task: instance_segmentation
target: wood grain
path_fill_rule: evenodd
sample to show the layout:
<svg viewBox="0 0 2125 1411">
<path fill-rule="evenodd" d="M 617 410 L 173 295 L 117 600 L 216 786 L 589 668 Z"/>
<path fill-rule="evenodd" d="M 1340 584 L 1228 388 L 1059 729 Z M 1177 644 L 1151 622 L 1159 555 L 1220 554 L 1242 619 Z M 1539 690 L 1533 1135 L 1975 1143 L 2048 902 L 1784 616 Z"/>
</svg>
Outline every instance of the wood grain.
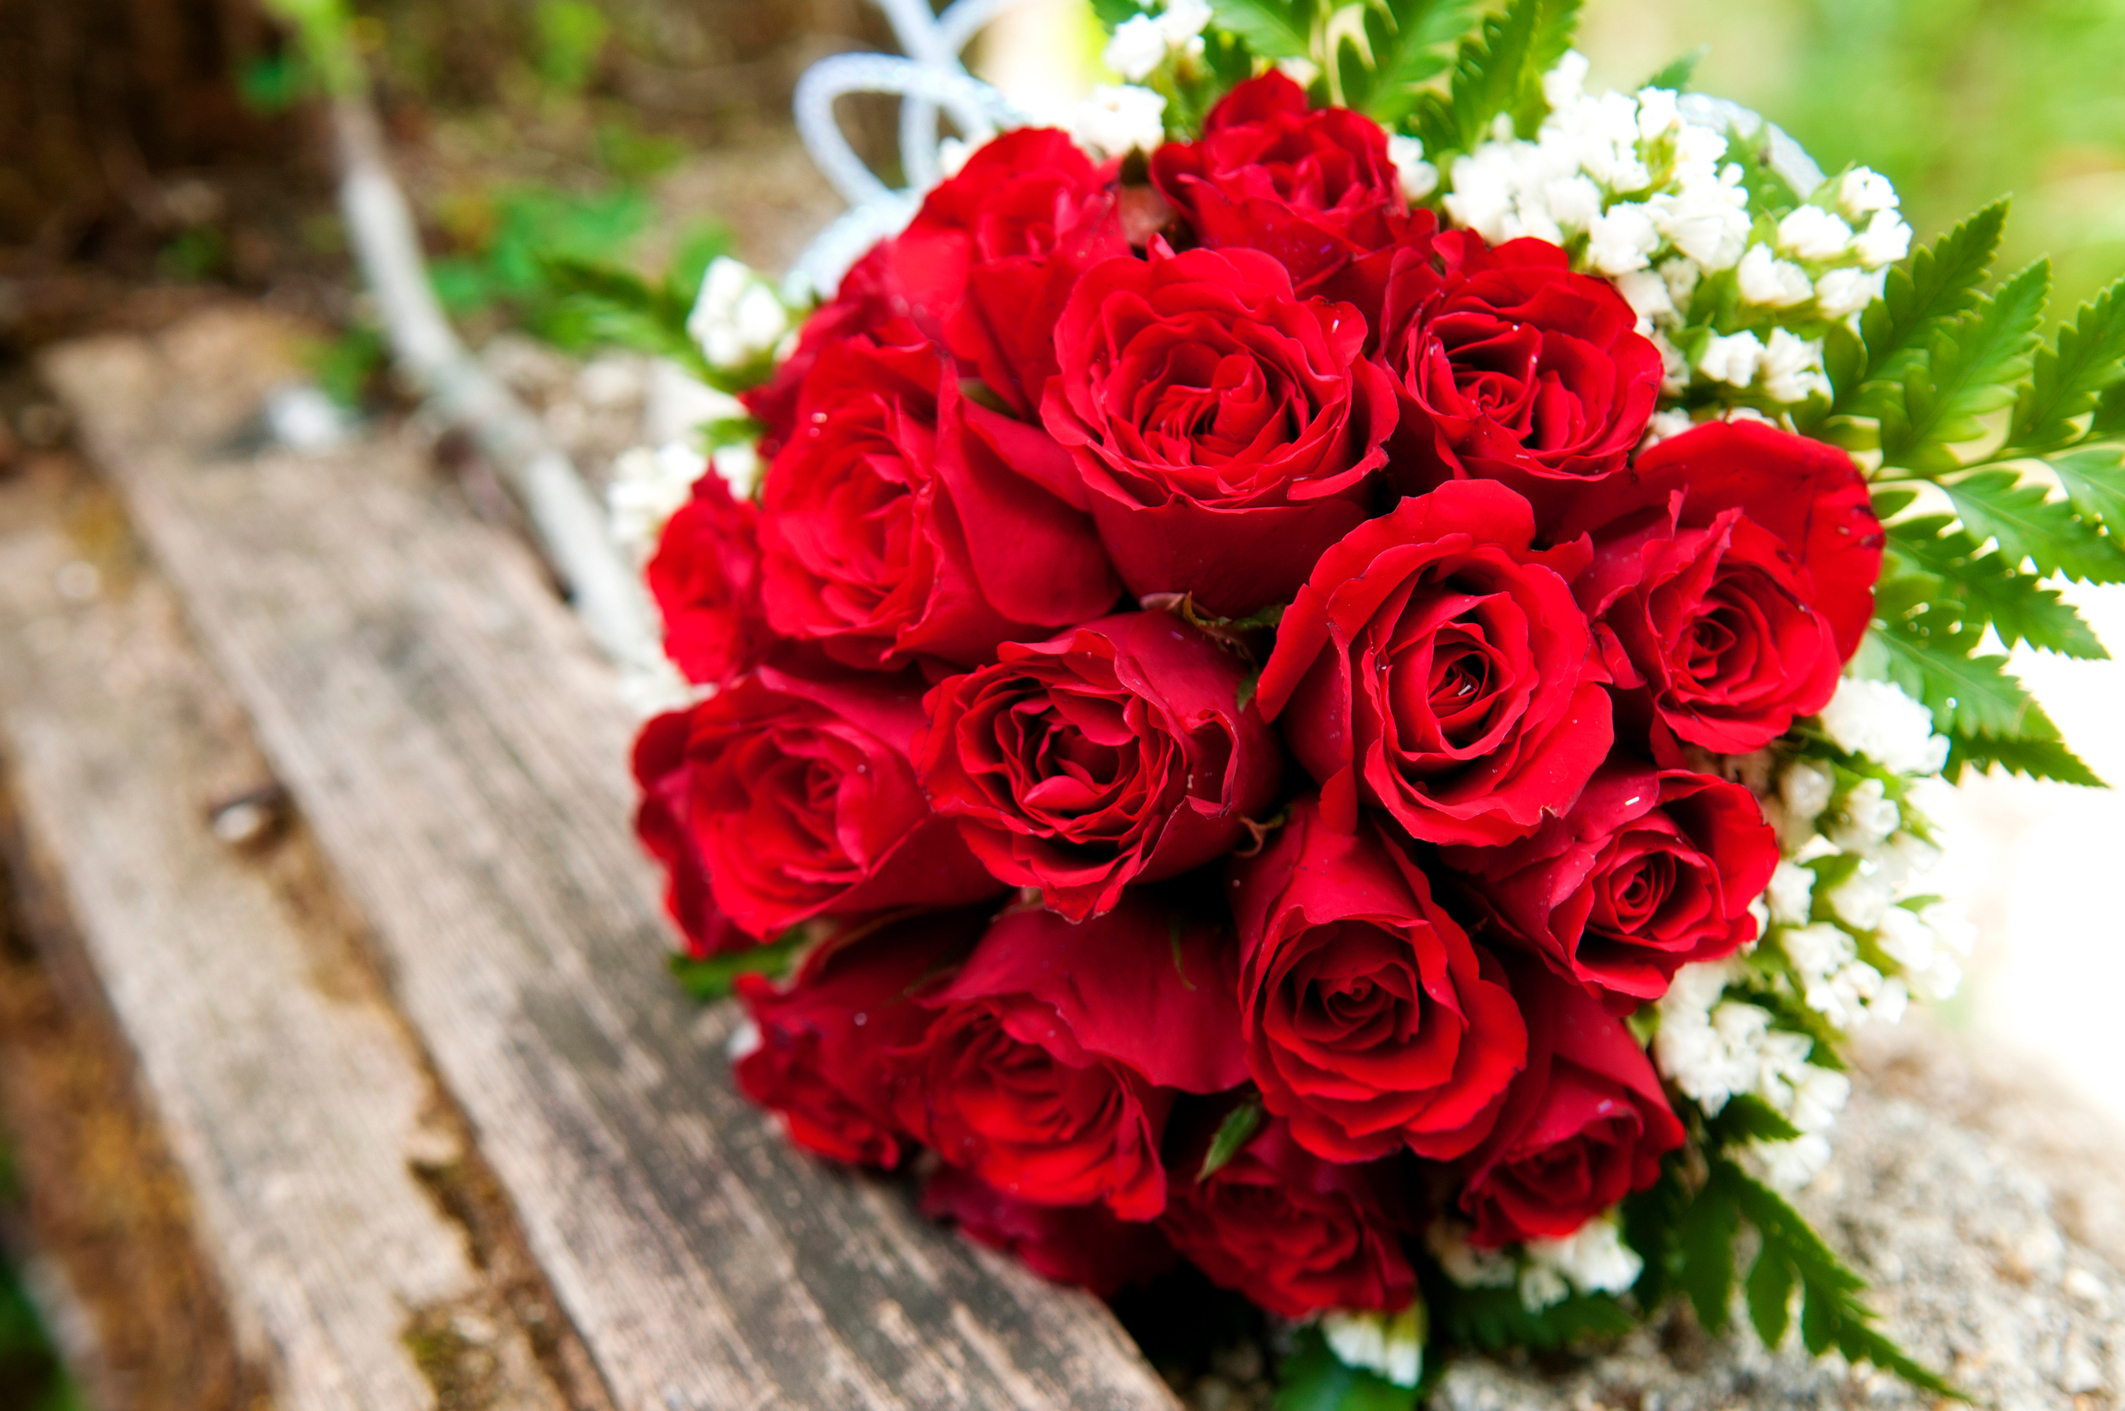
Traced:
<svg viewBox="0 0 2125 1411">
<path fill-rule="evenodd" d="M 136 1058 L 140 1083 L 193 1199 L 200 1241 L 214 1264 L 245 1359 L 265 1368 L 283 1411 L 356 1411 L 437 1406 L 437 1392 L 404 1338 L 412 1318 L 486 1317 L 484 1284 L 459 1231 L 424 1192 L 407 1163 L 450 1139 L 423 1124 L 435 1096 L 417 1049 L 372 983 L 288 910 L 266 867 L 213 838 L 206 803 L 267 776 L 241 734 L 241 717 L 184 639 L 173 597 L 161 581 L 135 573 L 106 535 L 67 533 L 59 487 L 25 481 L 0 495 L 0 727 L 24 828 L 60 886 L 94 982 Z M 484 1352 L 491 1403 L 559 1411 L 523 1335 L 495 1328 Z"/>
<path fill-rule="evenodd" d="M 160 339 L 81 343 L 51 355 L 44 370 L 72 406 L 93 456 L 121 488 L 135 524 L 181 593 L 198 634 L 256 724 L 262 744 L 374 928 L 401 1002 L 516 1208 L 530 1245 L 620 1405 L 630 1408 L 1173 1408 L 1173 1398 L 1104 1309 L 922 1222 L 897 1189 L 830 1170 L 798 1153 L 733 1087 L 723 1053 L 732 1015 L 689 1005 L 662 972 L 669 941 L 654 901 L 656 882 L 629 835 L 628 722 L 610 676 L 522 549 L 471 519 L 428 475 L 416 446 L 307 460 L 226 450 L 274 369 L 261 353 L 281 335 L 257 315 L 206 316 Z"/>
</svg>

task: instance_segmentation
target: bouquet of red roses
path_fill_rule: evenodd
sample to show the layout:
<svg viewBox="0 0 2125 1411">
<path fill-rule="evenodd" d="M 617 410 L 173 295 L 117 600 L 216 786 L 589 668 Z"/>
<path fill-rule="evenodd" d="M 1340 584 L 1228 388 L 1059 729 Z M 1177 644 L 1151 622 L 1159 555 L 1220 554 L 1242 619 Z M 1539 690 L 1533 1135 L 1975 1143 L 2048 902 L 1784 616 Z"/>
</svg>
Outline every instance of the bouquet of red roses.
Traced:
<svg viewBox="0 0 2125 1411">
<path fill-rule="evenodd" d="M 1987 698 L 2013 686 L 1967 638 L 1981 595 L 2056 567 L 1983 515 L 2002 473 L 1958 452 L 2023 384 L 2012 453 L 2103 439 L 2095 375 L 2039 362 L 2023 294 L 1976 292 L 1996 212 L 1915 257 L 1886 182 L 1863 170 L 1809 180 L 1773 130 L 1665 86 L 1591 97 L 1544 4 L 1519 4 L 1463 40 L 1444 91 L 1363 67 L 1277 51 L 1275 34 L 1213 30 L 1181 3 L 1120 17 L 1110 63 L 1149 84 L 1150 134 L 1112 136 L 1133 100 L 1101 95 L 1090 130 L 1015 129 L 975 149 L 791 331 L 768 288 L 734 265 L 712 269 L 694 330 L 755 421 L 757 492 L 700 474 L 646 564 L 690 704 L 649 721 L 635 753 L 641 827 L 693 956 L 735 981 L 752 1021 L 736 1049 L 738 1080 L 804 1146 L 838 1162 L 928 1170 L 924 1206 L 1044 1273 L 1108 1295 L 1184 1261 L 1388 1382 L 1415 1384 L 1425 1346 L 1538 1344 L 1625 1327 L 1679 1289 L 1724 1323 L 1737 1223 L 1763 1236 L 1748 1305 L 1775 1343 L 1799 1294 L 1807 1339 L 1942 1387 L 1872 1328 L 1853 1279 L 1776 1194 L 1813 1176 L 1848 1087 L 1833 1052 L 1840 1032 L 1954 987 L 1957 930 L 1921 882 L 1935 852 L 1917 784 L 1969 760 L 2072 773 L 2026 696 L 2012 734 Z M 1913 517 L 1895 482 L 1942 483 L 1958 516 Z M 2081 549 L 2118 553 L 2093 513 Z"/>
</svg>

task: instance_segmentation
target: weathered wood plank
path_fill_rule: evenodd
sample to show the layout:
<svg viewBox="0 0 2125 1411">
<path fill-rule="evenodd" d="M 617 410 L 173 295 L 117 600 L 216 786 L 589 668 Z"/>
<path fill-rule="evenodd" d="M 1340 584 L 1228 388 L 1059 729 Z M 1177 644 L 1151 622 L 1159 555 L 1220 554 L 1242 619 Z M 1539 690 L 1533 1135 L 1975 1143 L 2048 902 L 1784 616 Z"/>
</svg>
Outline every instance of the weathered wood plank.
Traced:
<svg viewBox="0 0 2125 1411">
<path fill-rule="evenodd" d="M 926 1225 L 895 1190 L 828 1170 L 797 1152 L 733 1089 L 722 1050 L 733 1018 L 690 1006 L 663 976 L 654 880 L 628 833 L 627 722 L 610 677 L 524 551 L 455 508 L 408 446 L 312 460 L 217 453 L 278 366 L 259 353 L 280 331 L 259 317 L 225 313 L 176 329 L 157 344 L 111 340 L 62 349 L 46 365 L 221 669 L 256 722 L 263 745 L 375 929 L 402 1003 L 517 1209 L 532 1248 L 619 1403 L 630 1408 L 1173 1407 L 1173 1400 L 1105 1310 Z"/>
<path fill-rule="evenodd" d="M 55 873 L 96 983 L 136 1056 L 141 1083 L 188 1185 L 244 1357 L 266 1369 L 283 1411 L 353 1411 L 437 1406 L 439 1397 L 405 1341 L 409 1328 L 492 1311 L 462 1235 L 420 1187 L 407 1162 L 453 1140 L 422 1125 L 435 1096 L 416 1047 L 360 968 L 326 949 L 337 939 L 296 923 L 261 863 L 247 861 L 212 836 L 204 804 L 227 789 L 267 777 L 239 730 L 240 715 L 185 641 L 173 598 L 159 578 L 127 574 L 122 552 L 97 566 L 62 526 L 60 487 L 32 480 L 0 492 L 0 730 L 25 831 Z M 486 1382 L 512 1406 L 560 1410 L 521 1332 L 496 1329 Z"/>
</svg>

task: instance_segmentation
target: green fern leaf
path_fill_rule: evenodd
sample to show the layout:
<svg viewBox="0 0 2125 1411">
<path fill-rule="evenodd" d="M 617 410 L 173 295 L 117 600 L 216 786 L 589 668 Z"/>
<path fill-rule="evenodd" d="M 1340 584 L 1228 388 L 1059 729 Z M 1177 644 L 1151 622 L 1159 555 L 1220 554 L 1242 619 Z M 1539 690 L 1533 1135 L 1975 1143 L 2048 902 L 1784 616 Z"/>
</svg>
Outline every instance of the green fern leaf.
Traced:
<svg viewBox="0 0 2125 1411">
<path fill-rule="evenodd" d="M 1844 371 L 1833 358 L 1831 372 L 1836 390 L 1833 413 L 1878 417 L 1877 398 L 1893 387 L 1911 363 L 1923 360 L 1931 331 L 1971 308 L 1999 245 L 2008 209 L 2004 199 L 1974 214 L 1932 244 L 1920 247 L 1888 272 L 1883 297 L 1864 312 L 1858 356 L 1849 359 Z"/>
<path fill-rule="evenodd" d="M 1310 0 L 1211 0 L 1213 14 L 1218 27 L 1238 36 L 1256 54 L 1266 58 L 1310 58 L 1314 6 Z"/>
<path fill-rule="evenodd" d="M 1457 51 L 1447 97 L 1423 94 L 1413 113 L 1415 127 L 1433 161 L 1447 153 L 1467 151 L 1489 136 L 1493 121 L 1501 114 L 1513 114 L 1517 123 L 1540 105 L 1540 75 L 1568 50 L 1582 0 L 1510 0 L 1503 10 L 1488 17 L 1480 28 L 1464 37 Z"/>
<path fill-rule="evenodd" d="M 2078 434 L 2073 422 L 2094 410 L 2102 393 L 2125 381 L 2125 279 L 2107 287 L 2094 301 L 2083 305 L 2073 323 L 2061 328 L 2054 345 L 2037 352 L 2031 382 L 2022 391 L 2007 439 L 2009 447 L 2041 451 L 2070 443 Z"/>
<path fill-rule="evenodd" d="M 1636 1328 L 1638 1320 L 1615 1299 L 1607 1295 L 1576 1295 L 1533 1313 L 1525 1308 L 1515 1287 L 1464 1289 L 1443 1280 L 1426 1288 L 1432 1322 L 1448 1343 L 1495 1352 L 1513 1348 L 1547 1349 L 1565 1346 L 1587 1339 L 1620 1336 Z"/>
<path fill-rule="evenodd" d="M 1717 1337 L 1727 1324 L 1733 1284 L 1734 1264 L 1733 1241 L 1739 1210 L 1733 1190 L 1717 1168 L 1686 1209 L 1677 1233 L 1684 1259 L 1679 1281 L 1705 1330 Z"/>
<path fill-rule="evenodd" d="M 1353 96 L 1348 75 L 1344 79 L 1346 103 L 1365 112 L 1384 125 L 1393 125 L 1418 106 L 1417 87 L 1446 69 L 1450 61 L 1443 47 L 1467 31 L 1473 0 L 1372 0 L 1365 11 L 1364 22 L 1372 63 L 1364 96 Z"/>
<path fill-rule="evenodd" d="M 1878 603 L 1922 604 L 1926 613 L 1938 615 L 1942 608 L 1959 605 L 1965 612 L 1953 632 L 1980 634 L 1989 623 L 2009 648 L 2020 642 L 2078 659 L 2108 659 L 2109 653 L 2078 613 L 2056 590 L 2045 588 L 2038 577 L 2022 572 L 1998 553 L 1985 551 L 1967 531 L 1950 526 L 1947 516 L 1929 516 L 1889 526 L 1889 559 Z"/>
<path fill-rule="evenodd" d="M 1966 767 L 1985 772 L 1994 766 L 2034 779 L 2048 779 L 2093 789 L 2109 786 L 2061 740 L 2001 740 L 1952 734 L 1950 756 L 1944 773 L 1951 782 L 1959 780 Z"/>
<path fill-rule="evenodd" d="M 2086 517 L 2099 519 L 2116 532 L 2125 529 L 2125 449 L 2113 445 L 2080 449 L 2056 457 L 2048 463 L 2058 476 L 2072 503 Z"/>
<path fill-rule="evenodd" d="M 1973 656 L 1954 649 L 1934 646 L 1894 629 L 1869 636 L 1879 653 L 1879 673 L 1928 706 L 1933 713 L 1936 729 L 1945 733 L 1988 737 L 1995 740 L 2057 740 L 2057 729 L 2019 682 L 2004 670 L 2006 658 L 1998 656 Z"/>
<path fill-rule="evenodd" d="M 2021 482 L 2012 470 L 1990 470 L 1971 475 L 1944 487 L 1972 538 L 1997 540 L 2001 556 L 2010 564 L 2032 561 L 2041 577 L 2060 575 L 2086 582 L 2109 583 L 2125 581 L 2125 552 L 2097 526 L 2080 517 L 2070 500 L 2050 500 L 2041 486 Z"/>
<path fill-rule="evenodd" d="M 1678 92 L 1687 90 L 1699 66 L 1712 50 L 1709 44 L 1698 46 L 1669 63 L 1650 77 L 1641 87 L 1664 89 Z"/>
<path fill-rule="evenodd" d="M 1886 397 L 1879 410 L 1882 464 L 1933 476 L 1959 466 L 1952 448 L 1988 434 L 1982 417 L 2014 402 L 2020 382 L 2029 372 L 2050 288 L 2049 263 L 2040 260 L 1952 322 L 1932 329 L 1923 365 L 1912 365 L 1902 379 L 1901 397 Z"/>
<path fill-rule="evenodd" d="M 1778 1249 L 1767 1242 L 1755 1262 L 1746 1281 L 1746 1295 L 1751 1321 L 1766 1347 L 1775 1350 L 1783 1340 L 1790 1324 L 1791 1298 L 1797 1275 L 1791 1260 Z"/>
<path fill-rule="evenodd" d="M 1274 1402 L 1277 1411 L 1412 1411 L 1419 1397 L 1418 1389 L 1398 1387 L 1369 1372 L 1346 1365 L 1335 1356 L 1317 1326 L 1299 1330 L 1293 1352 L 1281 1360 L 1277 1368 L 1279 1385 Z"/>
</svg>

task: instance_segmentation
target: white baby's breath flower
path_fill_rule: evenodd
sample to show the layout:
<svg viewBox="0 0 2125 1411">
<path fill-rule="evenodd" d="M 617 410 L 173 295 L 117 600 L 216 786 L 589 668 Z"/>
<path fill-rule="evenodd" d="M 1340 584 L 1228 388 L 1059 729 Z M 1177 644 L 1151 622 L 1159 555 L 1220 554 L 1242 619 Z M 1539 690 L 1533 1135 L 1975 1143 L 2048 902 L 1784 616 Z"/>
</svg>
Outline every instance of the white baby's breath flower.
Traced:
<svg viewBox="0 0 2125 1411">
<path fill-rule="evenodd" d="M 1070 133 L 1078 143 L 1108 157 L 1123 156 L 1134 150 L 1151 151 L 1164 141 L 1163 113 L 1167 102 L 1163 96 L 1147 88 L 1131 85 L 1105 85 L 1095 88 L 1074 113 Z"/>
<path fill-rule="evenodd" d="M 1912 236 L 1911 227 L 1892 211 L 1883 210 L 1875 213 L 1856 241 L 1856 248 L 1863 264 L 1870 269 L 1890 264 L 1902 259 L 1908 254 Z"/>
<path fill-rule="evenodd" d="M 698 344 L 711 368 L 736 370 L 773 351 L 791 330 L 789 312 L 770 283 L 743 263 L 726 255 L 711 261 L 687 324 L 688 335 Z"/>
<path fill-rule="evenodd" d="M 1158 18 L 1158 23 L 1170 46 L 1177 50 L 1201 53 L 1200 37 L 1214 17 L 1211 5 L 1205 0 L 1168 0 Z"/>
<path fill-rule="evenodd" d="M 1936 774 L 1944 766 L 1950 742 L 1934 735 L 1932 711 L 1889 682 L 1847 677 L 1840 682 L 1837 692 L 1819 715 L 1826 733 L 1841 750 L 1869 758 L 1898 774 Z"/>
<path fill-rule="evenodd" d="M 1621 203 L 1611 207 L 1588 223 L 1588 261 L 1601 273 L 1612 276 L 1648 267 L 1650 255 L 1660 246 L 1660 234 L 1648 209 L 1637 203 Z"/>
<path fill-rule="evenodd" d="M 1817 308 L 1828 318 L 1843 318 L 1862 311 L 1883 295 L 1887 270 L 1878 269 L 1872 272 L 1851 268 L 1839 268 L 1826 271 L 1816 282 Z"/>
<path fill-rule="evenodd" d="M 1656 271 L 1639 269 L 1626 272 L 1616 277 L 1614 281 L 1619 292 L 1641 318 L 1658 319 L 1674 315 L 1677 311 L 1666 283 Z"/>
<path fill-rule="evenodd" d="M 1754 382 L 1765 351 L 1764 345 L 1754 332 L 1745 331 L 1728 336 L 1712 335 L 1697 359 L 1697 368 L 1712 380 L 1738 387 L 1748 387 Z"/>
<path fill-rule="evenodd" d="M 1585 55 L 1575 50 L 1568 50 L 1542 79 L 1544 97 L 1552 110 L 1569 108 L 1584 96 L 1584 82 L 1590 70 L 1590 62 Z"/>
<path fill-rule="evenodd" d="M 1879 924 L 1893 901 L 1893 888 L 1881 874 L 1864 865 L 1828 891 L 1826 898 L 1832 912 L 1849 926 L 1861 931 L 1871 931 Z"/>
<path fill-rule="evenodd" d="M 1779 402 L 1799 403 L 1818 393 L 1827 395 L 1831 390 L 1823 365 L 1823 344 L 1818 340 L 1805 340 L 1783 327 L 1772 330 L 1764 352 L 1760 372 L 1766 394 Z M 1785 269 L 1798 271 L 1786 264 Z"/>
<path fill-rule="evenodd" d="M 611 538 L 638 564 L 646 562 L 654 550 L 665 523 L 689 499 L 693 485 L 709 467 L 708 457 L 676 440 L 658 448 L 638 446 L 621 453 L 613 462 L 613 479 L 606 492 Z"/>
<path fill-rule="evenodd" d="M 1612 1218 L 1596 1217 L 1562 1239 L 1537 1239 L 1528 1241 L 1524 1250 L 1532 1263 L 1555 1269 L 1582 1293 L 1621 1293 L 1634 1285 L 1643 1271 L 1643 1259 L 1622 1241 L 1620 1228 Z"/>
<path fill-rule="evenodd" d="M 1878 856 L 1882 845 L 1902 824 L 1901 812 L 1895 802 L 1887 798 L 1885 786 L 1880 779 L 1870 778 L 1861 781 L 1846 794 L 1840 805 L 1841 819 L 1827 830 L 1827 835 L 1840 849 L 1870 858 Z"/>
<path fill-rule="evenodd" d="M 1108 68 L 1127 81 L 1139 82 L 1153 73 L 1164 60 L 1167 50 L 1166 38 L 1155 18 L 1139 13 L 1117 26 L 1103 53 L 1103 60 Z"/>
<path fill-rule="evenodd" d="M 1319 1323 L 1325 1340 L 1336 1357 L 1347 1366 L 1373 1371 L 1398 1387 L 1415 1387 L 1421 1379 L 1423 1347 L 1427 1331 L 1424 1305 L 1420 1301 L 1397 1313 L 1366 1311 L 1330 1311 L 1323 1314 Z"/>
<path fill-rule="evenodd" d="M 1403 134 L 1391 134 L 1388 139 L 1388 154 L 1395 168 L 1404 197 L 1414 202 L 1424 200 L 1438 188 L 1439 174 L 1435 166 L 1424 160 L 1424 148 L 1421 139 Z"/>
<path fill-rule="evenodd" d="M 1680 408 L 1662 412 L 1656 412 L 1650 419 L 1640 447 L 1648 448 L 1692 429 L 1695 423 L 1690 413 Z"/>
<path fill-rule="evenodd" d="M 1813 832 L 1813 823 L 1829 805 L 1835 791 L 1835 775 L 1825 766 L 1812 760 L 1797 760 L 1782 773 L 1779 782 L 1779 791 L 1790 821 Z"/>
<path fill-rule="evenodd" d="M 1818 1134 L 1806 1134 L 1798 1138 L 1782 1141 L 1758 1141 L 1750 1144 L 1749 1150 L 1756 1156 L 1766 1183 L 1780 1190 L 1791 1192 L 1803 1189 L 1828 1166 L 1833 1154 L 1828 1139 Z"/>
<path fill-rule="evenodd" d="M 1823 1133 L 1831 1129 L 1849 1101 L 1852 1088 L 1851 1080 L 1843 1073 L 1809 1064 L 1792 1087 L 1793 1098 L 1784 1115 L 1803 1133 Z"/>
<path fill-rule="evenodd" d="M 1770 914 L 1780 925 L 1795 926 L 1807 924 L 1811 913 L 1813 888 L 1817 874 L 1810 869 L 1782 859 L 1774 872 L 1767 892 Z"/>
<path fill-rule="evenodd" d="M 619 694 L 623 703 L 639 721 L 692 705 L 706 694 L 705 689 L 688 682 L 672 663 L 660 656 L 652 663 L 631 665 L 622 673 L 619 683 Z"/>
<path fill-rule="evenodd" d="M 1897 193 L 1887 178 L 1866 167 L 1859 167 L 1845 173 L 1838 183 L 1838 203 L 1849 214 L 1856 218 L 1896 208 L 1898 201 Z"/>
<path fill-rule="evenodd" d="M 1838 259 L 1846 253 L 1855 237 L 1852 229 L 1841 217 L 1808 204 L 1797 208 L 1780 220 L 1777 230 L 1778 244 L 1801 259 L 1822 262 Z"/>
<path fill-rule="evenodd" d="M 1570 1288 L 1561 1271 L 1541 1263 L 1529 1263 L 1518 1271 L 1518 1295 L 1523 1306 L 1529 1313 L 1538 1313 L 1544 1309 L 1562 1302 L 1570 1296 Z"/>
<path fill-rule="evenodd" d="M 1544 184 L 1543 195 L 1553 218 L 1563 227 L 1575 229 L 1588 229 L 1601 218 L 1604 202 L 1603 191 L 1591 180 L 1581 173 L 1565 177 L 1553 179 Z"/>
<path fill-rule="evenodd" d="M 957 176 L 964 168 L 976 148 L 961 138 L 949 135 L 940 139 L 938 145 L 938 167 L 942 176 L 947 179 Z"/>
<path fill-rule="evenodd" d="M 1748 303 L 1765 307 L 1786 308 L 1804 304 L 1814 297 L 1814 288 L 1805 270 L 1790 262 L 1777 259 L 1769 246 L 1755 245 L 1749 247 L 1736 269 L 1737 286 L 1743 300 Z"/>
<path fill-rule="evenodd" d="M 1438 1219 L 1426 1228 L 1424 1237 L 1426 1245 L 1448 1277 L 1462 1287 L 1507 1287 L 1514 1282 L 1516 1275 L 1514 1260 L 1497 1250 L 1477 1247 L 1468 1243 L 1469 1228 L 1449 1219 Z"/>
</svg>

